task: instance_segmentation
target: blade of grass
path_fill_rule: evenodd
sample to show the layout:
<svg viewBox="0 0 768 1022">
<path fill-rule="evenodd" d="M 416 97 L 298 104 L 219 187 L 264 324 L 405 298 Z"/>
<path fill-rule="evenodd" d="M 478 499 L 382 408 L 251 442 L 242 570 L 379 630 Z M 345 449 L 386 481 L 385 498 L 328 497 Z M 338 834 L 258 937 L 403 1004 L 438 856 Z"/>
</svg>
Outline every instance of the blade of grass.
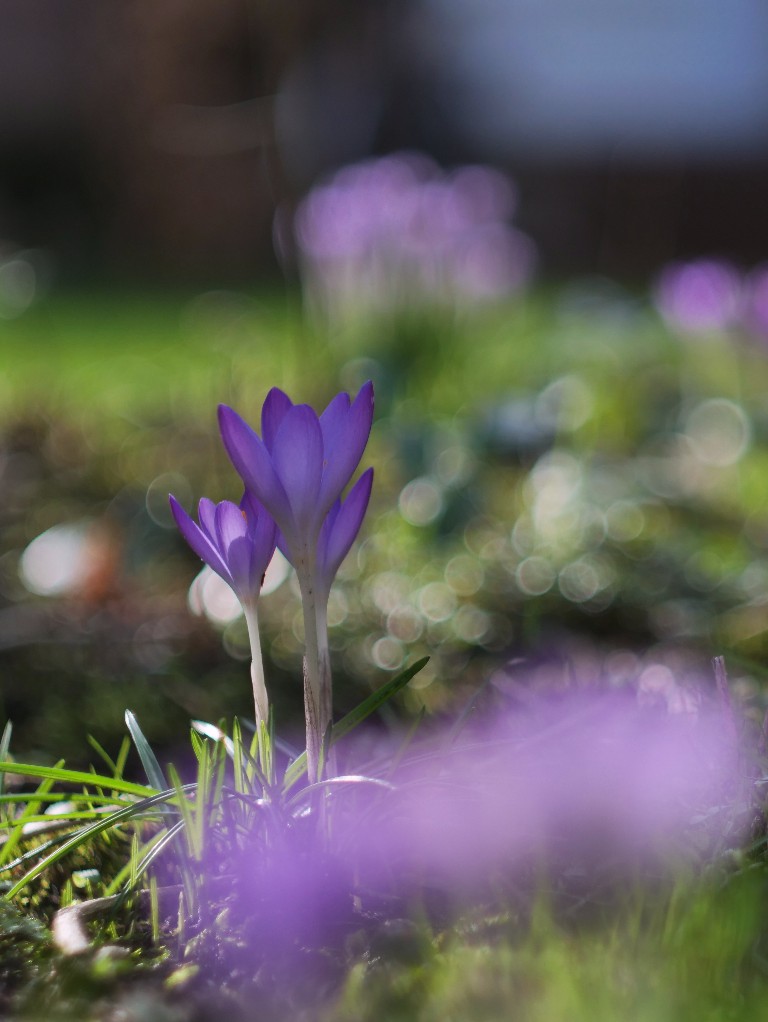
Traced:
<svg viewBox="0 0 768 1022">
<path fill-rule="evenodd" d="M 129 709 L 125 711 L 125 722 L 138 753 L 150 784 L 155 790 L 163 790 L 170 786 L 150 746 L 139 725 L 137 718 Z"/>
<path fill-rule="evenodd" d="M 199 861 L 202 857 L 205 841 L 206 822 L 207 816 L 206 808 L 209 800 L 211 777 L 211 752 L 207 743 L 203 741 L 199 765 L 195 803 L 195 845 L 199 852 L 196 857 Z"/>
<path fill-rule="evenodd" d="M 131 741 L 129 736 L 124 736 L 121 745 L 116 761 L 115 776 L 121 778 L 123 777 L 126 762 L 131 746 Z"/>
<path fill-rule="evenodd" d="M 12 724 L 9 719 L 5 725 L 0 743 L 0 761 L 4 761 L 8 760 L 10 744 L 12 733 Z M 5 785 L 5 774 L 0 772 L 0 795 L 4 795 Z"/>
<path fill-rule="evenodd" d="M 397 791 L 396 787 L 388 781 L 378 778 L 361 775 L 340 775 L 340 776 L 326 779 L 304 787 L 287 801 L 289 806 L 297 804 L 307 795 L 318 790 L 333 790 L 339 788 L 366 785 L 380 788 L 387 791 Z"/>
<path fill-rule="evenodd" d="M 112 896 L 118 892 L 128 877 L 132 875 L 132 871 L 135 870 L 136 875 L 140 875 L 142 870 L 141 864 L 157 845 L 161 843 L 164 848 L 169 834 L 172 830 L 175 836 L 183 826 L 183 821 L 179 820 L 172 827 L 158 831 L 139 848 L 136 858 L 138 864 L 129 862 L 124 865 L 114 877 L 104 891 L 104 896 Z"/>
<path fill-rule="evenodd" d="M 18 856 L 17 858 L 0 869 L 0 873 L 4 873 L 23 865 L 27 862 L 45 853 L 49 849 L 58 845 L 69 838 L 69 834 L 64 832 L 49 839 L 43 843 Z"/>
<path fill-rule="evenodd" d="M 36 799 L 36 793 L 30 796 L 28 803 L 15 822 L 15 826 L 0 849 L 0 869 L 11 858 L 22 837 L 25 825 L 31 822 L 37 815 L 43 800 Z M 54 783 L 53 779 L 46 778 L 41 781 L 37 790 L 43 794 L 47 794 Z"/>
<path fill-rule="evenodd" d="M 120 797 L 114 793 L 110 795 L 100 795 L 88 792 L 64 792 L 57 790 L 42 792 L 38 789 L 33 796 L 42 801 L 51 802 L 66 800 L 78 804 L 92 805 L 100 804 L 113 804 L 121 801 Z M 0 804 L 26 803 L 32 796 L 29 792 L 13 792 L 0 796 Z M 11 825 L 15 825 L 15 821 L 10 821 Z"/>
<path fill-rule="evenodd" d="M 134 890 L 138 881 L 152 863 L 176 838 L 181 833 L 185 826 L 184 820 L 179 820 L 154 843 L 141 860 L 136 863 L 132 873 L 131 884 L 120 893 L 120 897 L 115 905 L 115 910 L 119 907 L 127 896 Z M 117 878 L 110 886 L 110 890 L 115 890 L 117 883 Z M 154 876 L 151 882 L 155 881 Z"/>
<path fill-rule="evenodd" d="M 112 759 L 100 743 L 91 735 L 87 735 L 86 737 L 89 744 L 106 764 L 115 775 L 119 774 L 116 762 Z"/>
<path fill-rule="evenodd" d="M 168 769 L 170 778 L 178 797 L 178 805 L 180 813 L 185 823 L 189 852 L 193 859 L 197 859 L 196 832 L 194 815 L 190 803 L 183 795 L 183 787 L 178 773 L 173 765 L 169 765 Z M 197 783 L 187 786 L 189 790 L 197 788 Z"/>
<path fill-rule="evenodd" d="M 79 784 L 98 787 L 121 793 L 133 795 L 143 798 L 158 794 L 157 789 L 119 779 L 84 771 L 78 771 L 57 767 L 47 767 L 31 764 L 0 761 L 0 773 L 9 773 L 27 777 L 42 778 L 50 778 L 70 784 Z M 167 789 L 167 783 L 161 790 Z"/>
<path fill-rule="evenodd" d="M 236 716 L 233 721 L 232 733 L 233 749 L 233 782 L 236 791 L 241 792 L 245 791 L 244 751 L 242 741 L 242 733 L 239 720 Z"/>
<path fill-rule="evenodd" d="M 197 733 L 214 741 L 223 743 L 229 756 L 233 758 L 235 753 L 233 740 L 226 735 L 222 728 L 207 722 L 199 720 L 193 720 L 190 725 Z"/>
</svg>

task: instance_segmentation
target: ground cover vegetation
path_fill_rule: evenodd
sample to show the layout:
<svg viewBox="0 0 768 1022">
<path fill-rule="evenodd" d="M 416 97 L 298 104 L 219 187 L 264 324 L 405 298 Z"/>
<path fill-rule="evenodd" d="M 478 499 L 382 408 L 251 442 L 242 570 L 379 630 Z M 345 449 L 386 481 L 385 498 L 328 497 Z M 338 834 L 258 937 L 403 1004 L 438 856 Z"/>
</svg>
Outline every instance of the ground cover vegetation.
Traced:
<svg viewBox="0 0 768 1022">
<path fill-rule="evenodd" d="M 3 735 L 0 955 L 3 1009 L 9 1017 L 208 1019 L 225 1010 L 233 1018 L 418 1019 L 755 1018 L 766 1004 L 764 835 L 767 451 L 764 401 L 768 356 L 758 337 L 733 320 L 689 324 L 606 281 L 584 281 L 469 310 L 431 306 L 368 311 L 364 321 L 309 319 L 290 295 L 214 292 L 195 297 L 55 296 L 2 325 L 3 547 L 0 569 Z M 252 480 L 241 450 L 244 419 L 281 465 L 291 522 L 265 492 L 251 493 L 277 521 L 285 562 L 266 578 L 257 608 L 268 703 L 259 701 L 251 622 L 213 570 L 202 573 L 190 514 L 203 494 L 231 504 L 199 524 L 231 553 L 259 514 L 232 515 Z M 355 399 L 372 379 L 376 405 L 362 467 L 374 466 L 375 486 L 346 491 L 363 451 L 345 465 L 333 493 L 305 488 L 270 443 L 261 410 L 273 386 L 273 418 L 317 435 L 303 403 L 321 412 L 342 389 Z M 307 725 L 301 665 L 310 626 L 306 595 L 323 562 L 327 646 L 316 643 Z M 336 496 L 355 512 L 332 556 L 314 562 L 300 540 L 306 526 L 316 543 Z M 261 587 L 261 567 L 238 574 L 226 564 L 241 601 Z M 322 689 L 326 659 L 333 671 L 332 730 Z M 220 402 L 243 417 L 223 419 L 221 443 L 214 410 Z"/>
</svg>

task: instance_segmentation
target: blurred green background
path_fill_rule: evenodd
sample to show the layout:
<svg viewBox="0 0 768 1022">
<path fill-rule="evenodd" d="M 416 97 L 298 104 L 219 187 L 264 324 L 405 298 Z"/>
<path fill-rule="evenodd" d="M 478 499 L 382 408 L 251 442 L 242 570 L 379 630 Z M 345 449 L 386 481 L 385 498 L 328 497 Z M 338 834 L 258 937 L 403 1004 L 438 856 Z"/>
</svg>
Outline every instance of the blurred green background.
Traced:
<svg viewBox="0 0 768 1022">
<path fill-rule="evenodd" d="M 425 308 L 375 316 L 333 336 L 304 317 L 297 293 L 215 291 L 191 296 L 72 293 L 53 296 L 0 327 L 5 358 L 2 395 L 2 531 L 0 637 L 3 712 L 14 721 L 17 748 L 37 757 L 84 757 L 86 732 L 108 746 L 117 743 L 126 706 L 167 753 L 184 740 L 188 719 L 249 714 L 247 639 L 242 621 L 219 592 L 203 588 L 190 603 L 190 585 L 201 567 L 173 528 L 166 502 L 170 490 L 191 509 L 200 496 L 239 499 L 239 483 L 216 436 L 216 403 L 229 402 L 256 425 L 265 392 L 274 384 L 321 409 L 340 386 L 354 390 L 369 376 L 376 385 L 376 422 L 363 464 L 375 466 L 374 497 L 358 543 L 344 564 L 332 597 L 330 614 L 339 713 L 409 660 L 428 652 L 433 658 L 403 699 L 402 712 L 455 710 L 489 677 L 508 693 L 532 684 L 634 684 L 678 709 L 710 686 L 709 657 L 725 653 L 735 683 L 757 716 L 762 715 L 768 557 L 767 351 L 733 330 L 685 338 L 673 334 L 645 295 L 589 281 L 546 288 L 461 315 Z M 297 732 L 301 711 L 299 602 L 290 576 L 261 601 L 268 675 L 281 730 Z"/>
</svg>

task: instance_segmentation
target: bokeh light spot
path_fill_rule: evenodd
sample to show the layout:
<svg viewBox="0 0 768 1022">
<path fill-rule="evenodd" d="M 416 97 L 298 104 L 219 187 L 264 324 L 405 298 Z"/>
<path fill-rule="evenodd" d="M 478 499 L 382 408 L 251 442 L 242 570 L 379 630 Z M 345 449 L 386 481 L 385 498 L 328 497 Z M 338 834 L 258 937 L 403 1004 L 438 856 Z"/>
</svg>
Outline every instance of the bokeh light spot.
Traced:
<svg viewBox="0 0 768 1022">
<path fill-rule="evenodd" d="M 88 573 L 87 540 L 90 523 L 82 522 L 77 524 L 57 525 L 47 530 L 33 540 L 22 553 L 19 569 L 22 582 L 29 591 L 38 595 L 55 596 L 70 592 L 83 582 Z"/>
<path fill-rule="evenodd" d="M 443 496 L 440 488 L 435 481 L 427 477 L 420 477 L 409 482 L 402 490 L 398 502 L 400 511 L 404 519 L 414 526 L 426 526 L 433 522 L 440 514 L 443 508 Z"/>
<path fill-rule="evenodd" d="M 546 558 L 535 555 L 524 559 L 518 566 L 515 575 L 516 582 L 521 591 L 528 595 L 542 595 L 552 587 L 556 576 L 553 566 Z"/>
<path fill-rule="evenodd" d="M 729 466 L 739 461 L 748 448 L 751 436 L 749 421 L 742 407 L 727 399 L 716 398 L 702 402 L 689 414 L 686 425 L 686 433 L 698 458 L 706 464 L 718 467 Z"/>
</svg>

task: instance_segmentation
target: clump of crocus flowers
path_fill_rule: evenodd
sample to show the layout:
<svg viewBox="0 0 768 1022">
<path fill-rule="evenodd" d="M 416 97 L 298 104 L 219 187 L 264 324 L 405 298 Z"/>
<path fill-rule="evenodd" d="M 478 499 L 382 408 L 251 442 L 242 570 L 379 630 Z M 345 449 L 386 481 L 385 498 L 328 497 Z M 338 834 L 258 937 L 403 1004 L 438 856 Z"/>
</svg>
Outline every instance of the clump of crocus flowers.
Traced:
<svg viewBox="0 0 768 1022">
<path fill-rule="evenodd" d="M 323 746 L 332 718 L 332 681 L 327 628 L 327 604 L 333 580 L 358 533 L 369 502 L 374 471 L 368 468 L 343 497 L 359 464 L 370 433 L 373 413 L 373 385 L 368 381 L 353 399 L 344 391 L 335 397 L 320 416 L 307 404 L 294 404 L 284 392 L 273 387 L 263 404 L 260 437 L 233 409 L 223 405 L 219 409 L 220 432 L 227 452 L 246 489 L 239 506 L 226 500 L 217 505 L 205 498 L 200 501 L 197 524 L 171 495 L 171 509 L 181 532 L 192 549 L 231 587 L 243 608 L 251 646 L 255 718 L 261 749 L 268 729 L 269 706 L 260 644 L 257 607 L 264 574 L 277 546 L 295 569 L 302 597 L 305 648 L 304 685 L 308 776 L 311 784 L 321 775 Z"/>
<path fill-rule="evenodd" d="M 657 279 L 654 289 L 654 301 L 662 317 L 674 331 L 686 336 L 692 336 L 739 331 L 764 342 L 768 335 L 768 264 L 762 264 L 745 273 L 726 260 L 711 258 L 704 258 L 691 261 L 672 263 L 665 267 Z"/>
<path fill-rule="evenodd" d="M 359 315 L 429 305 L 461 309 L 483 305 L 518 293 L 531 281 L 537 257 L 533 240 L 511 225 L 517 198 L 514 184 L 500 172 L 487 166 L 461 166 L 447 173 L 422 153 L 397 153 L 342 168 L 328 180 L 315 187 L 298 206 L 292 225 L 305 296 L 312 311 L 337 324 Z"/>
</svg>

